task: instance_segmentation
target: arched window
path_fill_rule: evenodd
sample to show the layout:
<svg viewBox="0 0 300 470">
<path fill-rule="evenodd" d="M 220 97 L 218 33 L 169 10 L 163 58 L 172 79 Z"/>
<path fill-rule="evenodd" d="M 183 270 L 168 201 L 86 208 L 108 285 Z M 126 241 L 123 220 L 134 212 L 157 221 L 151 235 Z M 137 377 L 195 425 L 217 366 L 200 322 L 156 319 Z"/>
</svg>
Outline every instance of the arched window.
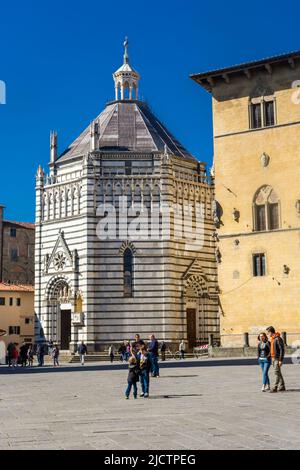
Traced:
<svg viewBox="0 0 300 470">
<path fill-rule="evenodd" d="M 274 190 L 271 186 L 263 186 L 256 194 L 254 200 L 254 230 L 257 231 L 275 230 L 280 227 L 279 206 L 279 200 L 277 195 Z"/>
<path fill-rule="evenodd" d="M 132 297 L 133 295 L 133 254 L 130 248 L 126 248 L 124 252 L 123 258 L 124 274 L 124 297 Z"/>
</svg>

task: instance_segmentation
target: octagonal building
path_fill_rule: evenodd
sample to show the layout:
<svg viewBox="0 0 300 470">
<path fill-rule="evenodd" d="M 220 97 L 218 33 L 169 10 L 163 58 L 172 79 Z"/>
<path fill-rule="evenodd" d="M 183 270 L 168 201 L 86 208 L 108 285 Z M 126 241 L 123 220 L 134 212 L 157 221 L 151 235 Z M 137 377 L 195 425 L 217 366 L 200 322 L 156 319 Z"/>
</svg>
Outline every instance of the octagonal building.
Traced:
<svg viewBox="0 0 300 470">
<path fill-rule="evenodd" d="M 185 338 L 191 348 L 198 343 L 207 343 L 211 332 L 217 340 L 219 331 L 214 224 L 212 211 L 214 195 L 213 187 L 207 178 L 204 164 L 191 155 L 154 115 L 145 102 L 138 100 L 140 75 L 130 66 L 128 56 L 128 42 L 124 41 L 125 50 L 123 64 L 113 75 L 116 96 L 69 147 L 59 156 L 57 150 L 57 133 L 51 133 L 49 175 L 39 166 L 36 177 L 36 233 L 35 310 L 38 321 L 36 327 L 37 340 L 52 339 L 63 350 L 75 351 L 79 341 L 84 340 L 90 352 L 101 351 L 111 344 L 118 344 L 138 333 L 145 339 L 153 332 L 158 339 L 174 344 Z"/>
</svg>

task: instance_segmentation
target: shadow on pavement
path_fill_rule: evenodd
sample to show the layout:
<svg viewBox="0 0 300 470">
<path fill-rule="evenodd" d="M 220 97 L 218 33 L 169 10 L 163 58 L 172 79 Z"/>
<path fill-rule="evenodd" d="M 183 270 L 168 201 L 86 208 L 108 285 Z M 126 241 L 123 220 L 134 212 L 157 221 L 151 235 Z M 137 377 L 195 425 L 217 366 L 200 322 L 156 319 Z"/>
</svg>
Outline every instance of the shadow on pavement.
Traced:
<svg viewBox="0 0 300 470">
<path fill-rule="evenodd" d="M 128 364 L 102 364 L 86 363 L 85 366 L 70 364 L 53 367 L 52 365 L 48 365 L 41 367 L 36 366 L 30 367 L 18 367 L 14 369 L 7 366 L 0 366 L 0 375 L 32 374 L 56 373 L 69 372 L 69 373 L 76 372 L 115 371 L 113 370 L 125 370 L 128 368 Z M 232 358 L 230 359 L 221 359 L 197 360 L 189 361 L 189 360 L 159 363 L 160 369 L 190 368 L 234 366 L 248 366 L 253 365 L 257 366 L 257 358 Z M 290 358 L 285 358 L 285 364 L 293 363 Z"/>
<path fill-rule="evenodd" d="M 201 394 L 174 394 L 170 395 L 164 395 L 150 396 L 149 399 L 171 399 L 175 398 L 190 397 L 199 397 L 203 395 Z"/>
<path fill-rule="evenodd" d="M 198 374 L 193 374 L 195 375 L 165 375 L 159 377 L 161 378 L 187 378 L 198 377 Z"/>
</svg>

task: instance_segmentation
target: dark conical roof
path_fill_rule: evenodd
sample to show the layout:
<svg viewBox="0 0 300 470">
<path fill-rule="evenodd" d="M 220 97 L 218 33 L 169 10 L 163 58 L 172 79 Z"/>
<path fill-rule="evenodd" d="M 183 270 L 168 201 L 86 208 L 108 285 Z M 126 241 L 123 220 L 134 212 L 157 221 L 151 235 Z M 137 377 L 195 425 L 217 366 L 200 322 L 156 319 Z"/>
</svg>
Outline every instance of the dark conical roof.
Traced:
<svg viewBox="0 0 300 470">
<path fill-rule="evenodd" d="M 99 149 L 103 151 L 126 151 L 142 153 L 155 152 L 163 152 L 166 146 L 169 153 L 181 157 L 195 159 L 179 142 L 152 113 L 149 108 L 144 102 L 131 100 L 109 102 L 104 110 L 96 119 L 99 124 Z M 66 150 L 59 158 L 60 162 L 77 156 L 81 156 L 89 152 L 90 146 L 90 125 L 80 135 Z"/>
</svg>

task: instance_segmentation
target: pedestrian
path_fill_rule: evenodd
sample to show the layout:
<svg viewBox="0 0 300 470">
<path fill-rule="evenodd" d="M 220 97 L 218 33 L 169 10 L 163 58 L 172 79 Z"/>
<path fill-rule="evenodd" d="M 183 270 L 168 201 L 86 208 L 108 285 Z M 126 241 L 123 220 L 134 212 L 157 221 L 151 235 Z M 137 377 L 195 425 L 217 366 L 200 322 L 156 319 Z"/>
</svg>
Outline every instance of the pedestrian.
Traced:
<svg viewBox="0 0 300 470">
<path fill-rule="evenodd" d="M 135 334 L 135 340 L 132 344 L 132 353 L 137 354 L 139 353 L 140 349 L 141 346 L 145 345 L 145 343 L 141 338 L 139 334 Z"/>
<path fill-rule="evenodd" d="M 27 363 L 27 355 L 28 347 L 25 342 L 21 345 L 20 350 L 20 362 L 22 367 L 26 367 Z"/>
<path fill-rule="evenodd" d="M 262 370 L 262 393 L 270 389 L 270 382 L 268 374 L 271 363 L 271 346 L 266 333 L 261 333 L 258 337 L 258 361 L 260 366 Z"/>
<path fill-rule="evenodd" d="M 131 354 L 131 346 L 130 341 L 126 341 L 126 347 L 125 358 L 126 362 L 128 361 Z"/>
<path fill-rule="evenodd" d="M 120 355 L 120 359 L 123 363 L 124 360 L 126 360 L 126 349 L 125 342 L 123 342 L 120 346 L 118 350 L 118 352 Z"/>
<path fill-rule="evenodd" d="M 37 346 L 37 352 L 38 366 L 42 367 L 44 365 L 44 361 L 45 349 L 43 344 L 41 343 L 40 342 Z"/>
<path fill-rule="evenodd" d="M 148 344 L 148 350 L 150 354 L 151 365 L 152 377 L 159 377 L 158 353 L 159 344 L 153 333 L 149 338 L 150 338 L 150 342 Z"/>
<path fill-rule="evenodd" d="M 52 356 L 52 355 L 54 344 L 52 339 L 50 339 L 48 343 L 48 355 L 51 356 Z"/>
<path fill-rule="evenodd" d="M 180 359 L 184 359 L 185 357 L 185 342 L 183 338 L 179 346 Z"/>
<path fill-rule="evenodd" d="M 85 341 L 81 341 L 81 343 L 78 347 L 77 351 L 79 355 L 80 359 L 80 362 L 83 367 L 85 363 L 85 356 L 87 353 L 87 347 L 84 342 Z"/>
<path fill-rule="evenodd" d="M 18 366 L 18 362 L 19 354 L 16 344 L 14 344 L 12 351 L 12 365 L 14 368 Z"/>
<path fill-rule="evenodd" d="M 10 342 L 7 347 L 7 358 L 8 366 L 10 367 L 12 366 L 13 358 L 13 351 L 15 347 L 14 343 Z"/>
<path fill-rule="evenodd" d="M 129 364 L 128 369 L 128 375 L 127 382 L 128 384 L 125 393 L 125 399 L 129 399 L 130 394 L 132 387 L 133 389 L 133 393 L 134 399 L 137 399 L 137 392 L 138 394 L 137 387 L 137 383 L 139 379 L 139 371 L 136 358 L 134 356 L 130 356 L 129 361 L 128 359 Z"/>
<path fill-rule="evenodd" d="M 140 374 L 140 380 L 142 391 L 140 395 L 141 397 L 148 398 L 149 396 L 150 376 L 151 366 L 151 362 L 150 355 L 145 345 L 142 345 L 138 356 L 138 362 Z"/>
<path fill-rule="evenodd" d="M 280 333 L 276 332 L 273 326 L 267 327 L 267 332 L 270 339 L 271 347 L 271 357 L 275 375 L 275 382 L 274 386 L 270 391 L 271 393 L 275 393 L 278 391 L 284 391 L 286 390 L 284 381 L 281 370 L 284 358 L 285 348 L 284 343 L 280 335 Z"/>
<path fill-rule="evenodd" d="M 113 363 L 114 361 L 115 352 L 115 348 L 114 345 L 111 345 L 109 348 L 108 353 L 110 358 L 110 362 Z"/>
<path fill-rule="evenodd" d="M 161 360 L 164 361 L 165 361 L 166 353 L 166 343 L 163 341 L 162 341 L 160 349 L 161 353 Z"/>
<path fill-rule="evenodd" d="M 33 366 L 34 355 L 33 350 L 33 346 L 31 345 L 29 345 L 27 353 L 28 365 L 29 367 Z"/>
<path fill-rule="evenodd" d="M 51 355 L 53 359 L 53 363 L 54 367 L 59 366 L 59 360 L 58 362 L 59 354 L 59 349 L 57 345 L 54 345 L 52 349 L 52 351 Z"/>
</svg>

